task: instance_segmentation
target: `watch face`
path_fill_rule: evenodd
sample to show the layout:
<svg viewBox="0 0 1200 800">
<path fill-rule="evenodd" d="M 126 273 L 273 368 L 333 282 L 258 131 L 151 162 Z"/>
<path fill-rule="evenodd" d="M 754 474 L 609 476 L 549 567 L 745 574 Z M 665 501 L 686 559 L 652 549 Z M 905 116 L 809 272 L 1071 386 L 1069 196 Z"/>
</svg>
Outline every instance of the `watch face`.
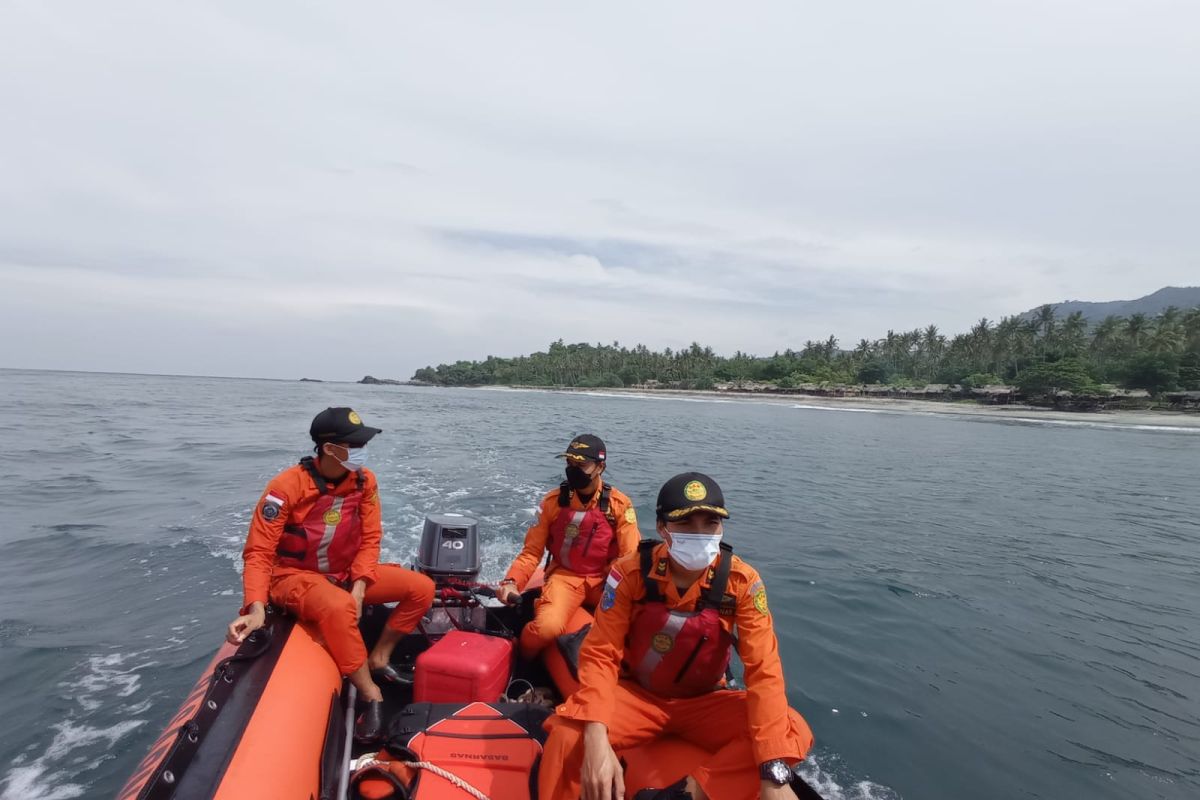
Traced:
<svg viewBox="0 0 1200 800">
<path fill-rule="evenodd" d="M 778 784 L 783 785 L 789 782 L 791 775 L 791 771 L 785 762 L 777 761 L 770 766 L 771 774 L 771 778 Z"/>
</svg>

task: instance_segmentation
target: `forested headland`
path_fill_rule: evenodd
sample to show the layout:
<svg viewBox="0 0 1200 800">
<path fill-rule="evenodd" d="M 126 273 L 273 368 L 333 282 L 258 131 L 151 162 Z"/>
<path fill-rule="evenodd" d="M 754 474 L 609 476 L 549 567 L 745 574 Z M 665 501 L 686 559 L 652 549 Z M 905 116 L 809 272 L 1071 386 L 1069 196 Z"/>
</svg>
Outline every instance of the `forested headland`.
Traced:
<svg viewBox="0 0 1200 800">
<path fill-rule="evenodd" d="M 586 387 L 590 388 L 651 386 L 699 390 L 751 383 L 787 390 L 807 387 L 862 386 L 922 387 L 931 384 L 969 388 L 1009 384 L 1029 398 L 1063 392 L 1100 397 L 1115 390 L 1145 390 L 1154 395 L 1182 390 L 1200 390 L 1200 306 L 1186 310 L 1171 307 L 1156 315 L 1109 316 L 1092 325 L 1078 311 L 1060 318 L 1049 304 L 1028 315 L 1006 317 L 997 322 L 982 318 L 969 331 L 947 336 L 934 325 L 911 331 L 889 331 L 883 339 L 861 341 L 846 350 L 834 336 L 762 357 L 739 352 L 725 357 L 696 342 L 686 349 L 655 351 L 640 345 L 553 342 L 546 351 L 509 358 L 490 356 L 480 361 L 462 361 L 417 369 L 412 380 L 447 387 L 492 385 Z"/>
</svg>

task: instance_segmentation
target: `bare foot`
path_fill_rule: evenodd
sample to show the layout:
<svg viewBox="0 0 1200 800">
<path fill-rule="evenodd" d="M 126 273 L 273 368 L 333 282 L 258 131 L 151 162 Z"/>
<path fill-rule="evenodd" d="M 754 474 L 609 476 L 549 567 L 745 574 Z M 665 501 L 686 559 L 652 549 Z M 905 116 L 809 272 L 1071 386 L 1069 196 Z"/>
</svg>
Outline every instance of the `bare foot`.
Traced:
<svg viewBox="0 0 1200 800">
<path fill-rule="evenodd" d="M 361 700 L 369 702 L 382 701 L 383 697 L 380 689 L 371 678 L 367 664 L 364 664 L 347 677 L 357 689 Z"/>
</svg>

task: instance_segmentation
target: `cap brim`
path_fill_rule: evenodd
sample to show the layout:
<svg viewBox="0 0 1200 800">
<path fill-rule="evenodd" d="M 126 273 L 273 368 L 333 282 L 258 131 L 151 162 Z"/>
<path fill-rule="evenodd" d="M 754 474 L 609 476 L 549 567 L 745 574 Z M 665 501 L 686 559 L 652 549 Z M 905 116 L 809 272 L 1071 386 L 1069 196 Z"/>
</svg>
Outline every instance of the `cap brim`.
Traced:
<svg viewBox="0 0 1200 800">
<path fill-rule="evenodd" d="M 361 446 L 365 445 L 376 435 L 382 432 L 381 429 L 365 426 L 363 426 L 353 433 L 347 436 L 329 440 L 353 446 Z"/>
<path fill-rule="evenodd" d="M 591 461 L 602 462 L 603 460 L 580 454 L 567 452 L 569 453 L 561 453 L 554 456 L 557 458 L 563 458 L 575 461 Z"/>
<path fill-rule="evenodd" d="M 664 516 L 669 520 L 677 520 L 699 511 L 705 511 L 713 513 L 720 517 L 727 519 L 731 516 L 724 507 L 700 504 L 696 505 L 678 509 L 669 512 Z"/>
</svg>

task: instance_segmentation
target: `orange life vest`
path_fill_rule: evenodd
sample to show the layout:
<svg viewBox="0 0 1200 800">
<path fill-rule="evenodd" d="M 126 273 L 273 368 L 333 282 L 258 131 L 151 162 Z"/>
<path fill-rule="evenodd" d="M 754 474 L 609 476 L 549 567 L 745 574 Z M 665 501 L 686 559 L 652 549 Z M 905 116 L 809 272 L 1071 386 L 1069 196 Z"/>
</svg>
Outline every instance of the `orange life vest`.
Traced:
<svg viewBox="0 0 1200 800">
<path fill-rule="evenodd" d="M 530 800 L 535 793 L 537 768 L 546 736 L 543 725 L 550 711 L 530 704 L 475 702 L 467 705 L 412 703 L 391 719 L 387 747 L 377 755 L 375 765 L 354 775 L 350 781 L 356 793 L 350 795 L 368 800 L 472 800 L 474 796 L 435 772 L 406 766 L 405 762 L 422 762 L 438 766 L 496 800 Z"/>
<path fill-rule="evenodd" d="M 719 562 L 710 575 L 710 586 L 697 601 L 694 611 L 686 612 L 669 609 L 658 583 L 651 575 L 656 568 L 653 552 L 659 541 L 643 541 L 639 546 L 645 594 L 632 621 L 626 639 L 623 671 L 651 693 L 666 697 L 692 697 L 720 688 L 732 656 L 734 638 L 721 622 L 721 615 L 733 613 L 733 601 L 725 595 L 732 559 L 732 547 L 721 542 Z"/>
<path fill-rule="evenodd" d="M 558 504 L 561 509 L 548 531 L 547 548 L 556 562 L 577 575 L 586 576 L 601 576 L 619 553 L 616 531 L 617 524 L 610 510 L 611 486 L 606 483 L 602 486 L 597 506 L 583 510 L 569 508 L 571 491 L 565 481 L 560 487 Z"/>
<path fill-rule="evenodd" d="M 278 562 L 282 565 L 307 569 L 331 576 L 340 581 L 348 577 L 350 566 L 358 552 L 362 542 L 362 520 L 360 510 L 363 498 L 364 475 L 358 470 L 355 490 L 343 496 L 329 495 L 328 482 L 317 470 L 312 458 L 308 456 L 300 462 L 312 476 L 321 496 L 314 504 L 301 522 L 286 524 L 276 551 Z"/>
</svg>

